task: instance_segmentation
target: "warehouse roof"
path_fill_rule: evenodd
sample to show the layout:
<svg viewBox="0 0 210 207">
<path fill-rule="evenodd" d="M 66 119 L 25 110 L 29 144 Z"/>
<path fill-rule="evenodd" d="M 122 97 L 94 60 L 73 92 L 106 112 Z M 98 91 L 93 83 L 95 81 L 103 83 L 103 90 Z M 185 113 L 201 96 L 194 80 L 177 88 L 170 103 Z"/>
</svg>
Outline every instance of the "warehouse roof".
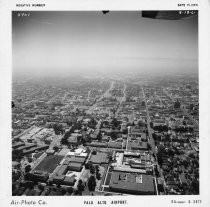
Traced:
<svg viewBox="0 0 210 207">
<path fill-rule="evenodd" d="M 155 189 L 153 179 L 153 177 L 149 175 L 139 174 L 129 173 L 117 172 L 113 172 L 111 178 L 110 183 L 109 185 L 111 189 L 120 192 L 125 192 L 137 194 L 155 194 Z"/>
</svg>

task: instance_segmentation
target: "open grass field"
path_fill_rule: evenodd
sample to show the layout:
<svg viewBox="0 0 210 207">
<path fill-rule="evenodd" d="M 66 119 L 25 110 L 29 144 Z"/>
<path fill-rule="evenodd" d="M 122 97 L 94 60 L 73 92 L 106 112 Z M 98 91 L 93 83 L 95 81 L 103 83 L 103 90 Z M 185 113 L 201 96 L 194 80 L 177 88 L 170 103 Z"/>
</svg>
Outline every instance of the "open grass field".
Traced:
<svg viewBox="0 0 210 207">
<path fill-rule="evenodd" d="M 50 155 L 48 156 L 47 156 L 38 164 L 34 170 L 35 171 L 37 170 L 46 172 L 51 173 L 54 171 L 54 170 L 64 157 L 65 156 L 57 155 Z"/>
</svg>

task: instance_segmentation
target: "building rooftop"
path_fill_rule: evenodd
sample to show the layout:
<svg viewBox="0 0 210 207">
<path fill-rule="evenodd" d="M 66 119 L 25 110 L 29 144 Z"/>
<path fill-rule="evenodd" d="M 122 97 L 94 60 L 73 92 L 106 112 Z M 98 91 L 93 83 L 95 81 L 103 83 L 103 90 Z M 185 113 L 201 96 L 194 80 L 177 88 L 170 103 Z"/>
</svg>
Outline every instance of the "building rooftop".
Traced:
<svg viewBox="0 0 210 207">
<path fill-rule="evenodd" d="M 138 174 L 130 173 L 117 172 L 113 172 L 111 178 L 110 183 L 109 185 L 112 190 L 115 191 L 127 193 L 138 194 L 148 194 L 152 195 L 155 194 L 155 190 L 153 177 L 149 175 Z"/>
<path fill-rule="evenodd" d="M 86 159 L 85 157 L 70 157 L 69 162 L 70 160 L 70 164 L 71 162 L 78 163 L 84 163 Z"/>
<path fill-rule="evenodd" d="M 69 170 L 76 171 L 81 171 L 82 167 L 82 163 L 77 163 L 71 162 L 70 164 L 69 162 L 68 168 Z"/>
<path fill-rule="evenodd" d="M 108 160 L 107 153 L 99 152 L 98 151 L 96 155 L 92 155 L 90 159 L 91 162 L 95 164 L 108 163 Z"/>
<path fill-rule="evenodd" d="M 135 141 L 131 143 L 132 150 L 133 149 L 146 150 L 148 149 L 148 143 L 146 142 L 141 142 Z"/>
</svg>

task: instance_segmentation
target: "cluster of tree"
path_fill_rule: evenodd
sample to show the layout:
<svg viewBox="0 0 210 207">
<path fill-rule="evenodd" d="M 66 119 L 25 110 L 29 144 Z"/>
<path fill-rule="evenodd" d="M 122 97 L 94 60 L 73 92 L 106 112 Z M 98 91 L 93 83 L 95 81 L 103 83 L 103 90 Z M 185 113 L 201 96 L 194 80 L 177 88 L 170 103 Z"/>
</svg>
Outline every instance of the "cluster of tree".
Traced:
<svg viewBox="0 0 210 207">
<path fill-rule="evenodd" d="M 149 132 L 148 129 L 146 129 L 142 131 L 147 135 L 145 136 L 149 136 Z"/>
<path fill-rule="evenodd" d="M 190 113 L 192 116 L 197 116 L 199 113 L 197 109 L 197 111 L 195 110 Z"/>
<path fill-rule="evenodd" d="M 170 134 L 165 134 L 161 136 L 161 135 L 154 133 L 153 132 L 152 136 L 156 143 L 159 141 L 163 140 L 166 141 L 170 141 Z"/>
<path fill-rule="evenodd" d="M 13 100 L 11 106 L 12 104 L 12 108 L 16 107 L 15 106 L 15 104 Z"/>
<path fill-rule="evenodd" d="M 122 123 L 119 121 L 115 118 L 113 118 L 111 122 L 111 124 L 115 127 L 117 127 Z"/>
<path fill-rule="evenodd" d="M 141 127 L 147 127 L 147 124 L 142 121 L 138 121 L 138 126 Z"/>
<path fill-rule="evenodd" d="M 118 137 L 117 138 L 117 133 L 115 131 L 111 131 L 110 136 L 113 140 L 117 139 Z"/>
<path fill-rule="evenodd" d="M 66 122 L 68 126 L 72 126 L 73 122 L 72 120 L 66 120 Z"/>
<path fill-rule="evenodd" d="M 155 131 L 164 132 L 164 131 L 167 132 L 168 131 L 168 127 L 165 125 L 160 125 L 156 126 L 153 126 L 153 128 Z"/>
<path fill-rule="evenodd" d="M 17 181 L 20 177 L 21 175 L 20 171 L 15 172 L 14 170 L 12 173 L 12 180 L 13 182 Z"/>
<path fill-rule="evenodd" d="M 69 132 L 68 130 L 64 135 L 61 140 L 61 144 L 64 145 L 68 145 L 68 139 L 71 134 L 70 130 Z"/>
<path fill-rule="evenodd" d="M 116 128 L 113 124 L 111 127 L 112 130 L 120 130 L 121 126 L 119 124 Z"/>
<path fill-rule="evenodd" d="M 66 191 L 67 192 L 65 188 L 59 188 L 58 190 L 57 188 L 58 195 L 62 195 L 62 196 L 66 195 Z"/>
<path fill-rule="evenodd" d="M 130 122 L 126 125 L 129 126 L 135 126 L 135 125 L 134 121 Z"/>
<path fill-rule="evenodd" d="M 185 133 L 188 132 L 193 132 L 193 128 L 191 127 L 179 126 L 181 127 L 176 127 L 175 130 L 175 132 Z"/>
<path fill-rule="evenodd" d="M 43 185 L 40 184 L 39 183 L 38 188 L 40 191 L 44 191 L 44 189 L 45 189 Z"/>
<path fill-rule="evenodd" d="M 164 146 L 163 145 L 159 145 L 157 154 L 156 157 L 157 155 L 157 160 L 159 165 L 162 166 L 163 160 L 162 155 L 166 155 L 166 151 Z"/>
<path fill-rule="evenodd" d="M 159 173 L 157 165 L 155 165 L 154 170 L 156 177 L 159 177 Z"/>
<path fill-rule="evenodd" d="M 169 149 L 168 147 L 167 153 L 168 155 L 173 157 L 175 153 L 175 149 L 174 151 L 171 147 Z"/>
<path fill-rule="evenodd" d="M 77 187 L 77 191 L 75 191 L 76 195 L 82 195 L 82 191 L 84 191 L 85 187 L 85 185 L 84 185 L 82 180 L 80 179 L 78 182 Z"/>
<path fill-rule="evenodd" d="M 67 189 L 66 189 L 69 195 L 71 195 L 73 192 L 74 191 L 72 187 L 67 187 Z"/>
<path fill-rule="evenodd" d="M 30 174 L 30 170 L 29 172 L 25 172 L 24 177 L 25 180 L 28 181 L 33 181 L 34 183 L 38 183 L 39 179 L 37 176 L 31 173 Z"/>
<path fill-rule="evenodd" d="M 159 153 L 157 153 L 157 160 L 159 165 L 162 166 L 163 162 L 162 155 Z"/>
<path fill-rule="evenodd" d="M 126 97 L 126 102 L 135 102 L 135 100 L 130 97 Z"/>
<path fill-rule="evenodd" d="M 25 168 L 25 173 L 27 173 L 31 171 L 31 165 L 27 165 Z"/>
<path fill-rule="evenodd" d="M 199 193 L 199 183 L 198 179 L 193 179 L 191 183 L 191 187 L 190 188 L 191 192 L 195 195 L 198 195 Z"/>
<path fill-rule="evenodd" d="M 180 108 L 181 104 L 178 100 L 174 103 L 174 107 L 175 109 Z"/>
<path fill-rule="evenodd" d="M 91 174 L 95 174 L 95 169 L 93 165 L 90 165 L 89 169 Z"/>
<path fill-rule="evenodd" d="M 54 149 L 56 153 L 59 149 L 59 147 L 58 146 L 54 146 L 53 149 L 53 151 Z"/>
<path fill-rule="evenodd" d="M 54 123 L 56 124 L 52 124 L 54 125 L 52 126 L 54 130 L 56 135 L 59 135 L 64 133 L 64 130 L 62 124 Z"/>
<path fill-rule="evenodd" d="M 161 141 L 161 135 L 157 135 L 156 133 L 153 133 L 152 136 L 155 141 Z"/>
<path fill-rule="evenodd" d="M 88 180 L 88 183 L 87 183 L 89 191 L 94 191 L 96 186 L 96 180 L 94 175 L 91 175 Z"/>
<path fill-rule="evenodd" d="M 95 166 L 96 172 L 96 179 L 99 180 L 101 179 L 101 174 L 100 173 L 99 166 L 97 165 Z"/>
<path fill-rule="evenodd" d="M 50 192 L 51 197 L 52 196 L 62 196 L 66 195 L 67 191 L 67 189 L 63 187 L 62 187 L 59 185 L 55 186 L 57 187 L 53 186 L 53 187 L 50 186 L 49 192 L 47 194 L 44 195 L 49 195 Z"/>
<path fill-rule="evenodd" d="M 22 155 L 21 151 L 15 150 L 13 150 L 12 153 L 12 158 L 13 160 L 17 160 L 17 159 L 21 160 L 22 156 Z"/>
<path fill-rule="evenodd" d="M 81 123 L 75 123 L 71 126 L 70 130 L 69 130 L 66 132 L 61 140 L 61 144 L 66 145 L 68 145 L 69 144 L 68 139 L 71 134 L 72 133 L 76 130 L 81 130 L 82 126 Z"/>
<path fill-rule="evenodd" d="M 85 146 L 87 145 L 85 144 L 91 142 L 91 140 L 90 135 L 88 135 L 84 133 L 81 139 L 81 143 Z"/>
<path fill-rule="evenodd" d="M 102 139 L 102 132 L 100 130 L 97 136 L 97 140 L 100 142 Z"/>
<path fill-rule="evenodd" d="M 90 169 L 91 164 L 90 163 L 86 163 L 85 165 L 85 169 Z"/>
<path fill-rule="evenodd" d="M 127 128 L 123 130 L 122 133 L 123 134 L 128 134 L 128 129 Z"/>
<path fill-rule="evenodd" d="M 104 120 L 102 124 L 102 127 L 108 127 L 109 126 L 109 122 L 106 120 Z"/>
<path fill-rule="evenodd" d="M 148 143 L 147 146 L 148 146 L 148 150 L 151 150 L 152 148 L 150 143 Z"/>
<path fill-rule="evenodd" d="M 31 189 L 33 189 L 36 183 L 32 181 L 25 181 L 20 183 L 22 184 L 20 186 Z"/>
<path fill-rule="evenodd" d="M 91 174 L 90 178 L 88 179 L 88 183 L 87 183 L 89 191 L 94 191 L 96 186 L 96 179 L 99 180 L 101 179 L 101 175 L 100 173 L 99 166 L 97 165 L 95 165 L 95 167 L 90 163 L 86 163 L 85 166 L 85 168 L 90 170 L 90 174 Z"/>
<path fill-rule="evenodd" d="M 97 121 L 93 118 L 92 117 L 88 123 L 88 127 L 93 128 L 95 128 L 96 124 L 97 126 Z"/>
<path fill-rule="evenodd" d="M 82 124 L 78 122 L 74 123 L 70 129 L 71 134 L 72 133 L 76 130 L 81 130 L 82 128 Z"/>
</svg>

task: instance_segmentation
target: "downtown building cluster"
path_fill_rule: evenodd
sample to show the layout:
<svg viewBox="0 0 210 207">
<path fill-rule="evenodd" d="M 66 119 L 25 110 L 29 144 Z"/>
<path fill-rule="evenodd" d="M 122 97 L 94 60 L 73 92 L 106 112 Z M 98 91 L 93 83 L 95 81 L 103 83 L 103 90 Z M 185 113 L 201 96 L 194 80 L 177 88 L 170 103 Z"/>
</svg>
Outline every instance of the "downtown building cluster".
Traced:
<svg viewBox="0 0 210 207">
<path fill-rule="evenodd" d="M 133 81 L 114 78 L 108 81 L 100 80 L 81 79 L 68 83 L 67 79 L 60 82 L 51 80 L 27 80 L 14 83 L 13 99 L 14 103 L 12 118 L 12 133 L 13 183 L 12 190 L 14 195 L 50 195 L 156 195 L 179 194 L 199 194 L 199 164 L 198 93 L 197 82 L 193 80 L 179 79 L 179 85 L 175 78 L 167 82 L 150 80 L 151 81 L 133 80 Z"/>
</svg>

